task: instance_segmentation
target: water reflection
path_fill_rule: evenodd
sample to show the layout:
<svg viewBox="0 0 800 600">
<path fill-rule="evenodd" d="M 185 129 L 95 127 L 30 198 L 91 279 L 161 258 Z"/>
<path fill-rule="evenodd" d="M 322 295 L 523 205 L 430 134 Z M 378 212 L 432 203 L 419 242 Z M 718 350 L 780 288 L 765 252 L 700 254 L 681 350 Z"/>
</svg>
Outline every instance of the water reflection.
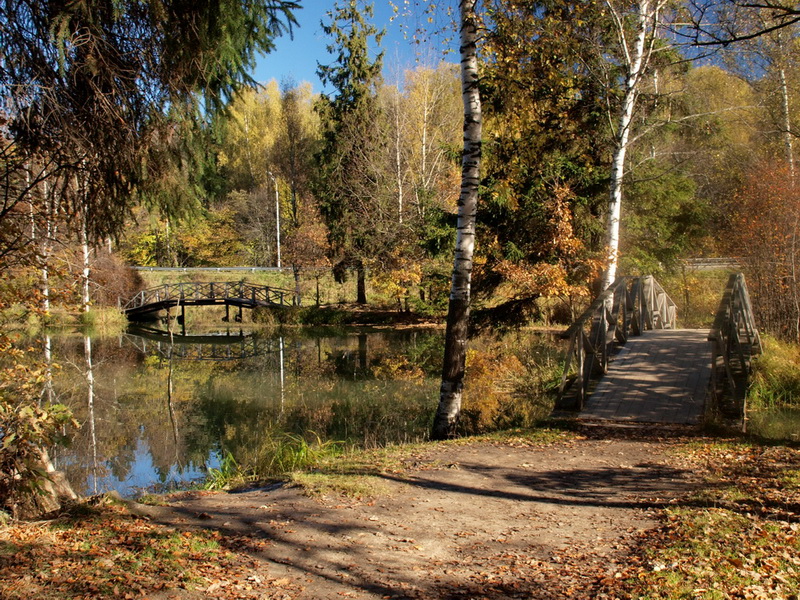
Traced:
<svg viewBox="0 0 800 600">
<path fill-rule="evenodd" d="M 800 441 L 800 408 L 784 408 L 768 410 L 753 411 L 748 414 L 748 433 L 769 440 L 792 441 Z"/>
<path fill-rule="evenodd" d="M 64 470 L 78 493 L 87 494 L 115 489 L 130 497 L 144 488 L 163 489 L 202 479 L 208 467 L 218 466 L 219 458 L 230 453 L 243 464 L 267 437 L 289 433 L 318 436 L 322 439 L 350 440 L 366 446 L 424 438 L 427 432 L 436 396 L 442 335 L 437 331 L 379 332 L 351 331 L 338 335 L 301 332 L 274 336 L 238 331 L 207 332 L 202 335 L 177 335 L 167 330 L 131 331 L 112 340 L 63 335 L 42 343 L 60 369 L 52 369 L 52 399 L 69 405 L 82 425 L 68 448 L 53 449 L 55 467 Z"/>
</svg>

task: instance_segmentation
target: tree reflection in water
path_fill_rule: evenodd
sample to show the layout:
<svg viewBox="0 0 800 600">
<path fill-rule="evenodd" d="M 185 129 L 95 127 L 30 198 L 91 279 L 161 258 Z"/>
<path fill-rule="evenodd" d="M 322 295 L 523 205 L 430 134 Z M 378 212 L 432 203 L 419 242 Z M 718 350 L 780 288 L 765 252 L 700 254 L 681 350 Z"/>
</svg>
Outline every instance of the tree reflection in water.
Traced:
<svg viewBox="0 0 800 600">
<path fill-rule="evenodd" d="M 218 467 L 219 458 L 229 453 L 242 465 L 268 436 L 295 434 L 356 443 L 369 446 L 425 438 L 430 424 L 440 368 L 441 338 L 440 331 L 343 331 L 335 334 L 293 331 L 290 336 L 217 332 L 198 336 L 152 331 L 127 333 L 117 338 L 53 337 L 52 344 L 53 361 L 64 368 L 54 372 L 53 389 L 58 400 L 70 405 L 82 426 L 69 447 L 54 450 L 56 467 L 64 471 L 79 493 L 86 494 L 115 489 L 128 497 L 146 489 L 178 488 L 203 477 L 208 467 Z"/>
</svg>

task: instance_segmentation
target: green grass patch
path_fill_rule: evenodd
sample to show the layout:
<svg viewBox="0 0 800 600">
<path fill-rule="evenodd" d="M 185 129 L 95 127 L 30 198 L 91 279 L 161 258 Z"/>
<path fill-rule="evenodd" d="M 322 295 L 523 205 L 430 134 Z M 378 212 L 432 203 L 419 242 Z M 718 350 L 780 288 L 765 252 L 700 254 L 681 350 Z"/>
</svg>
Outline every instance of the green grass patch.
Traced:
<svg viewBox="0 0 800 600">
<path fill-rule="evenodd" d="M 762 340 L 764 353 L 755 359 L 753 367 L 752 384 L 748 393 L 748 405 L 751 410 L 760 410 L 782 408 L 800 408 L 800 345 L 780 341 L 770 336 L 764 336 Z"/>
<path fill-rule="evenodd" d="M 387 494 L 389 489 L 386 481 L 375 475 L 338 474 L 311 472 L 296 472 L 291 474 L 290 481 L 301 488 L 306 495 L 317 497 L 331 496 L 333 495 L 356 499 L 362 499 L 379 497 Z"/>
</svg>

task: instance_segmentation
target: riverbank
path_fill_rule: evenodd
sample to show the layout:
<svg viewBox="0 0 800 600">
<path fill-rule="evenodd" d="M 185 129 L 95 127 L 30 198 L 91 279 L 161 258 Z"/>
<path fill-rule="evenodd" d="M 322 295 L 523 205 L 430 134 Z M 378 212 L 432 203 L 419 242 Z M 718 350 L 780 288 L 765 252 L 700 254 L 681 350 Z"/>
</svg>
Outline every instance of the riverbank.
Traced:
<svg viewBox="0 0 800 600">
<path fill-rule="evenodd" d="M 800 456 L 795 446 L 762 445 L 746 440 L 709 438 L 690 430 L 587 429 L 576 431 L 520 431 L 453 442 L 418 445 L 364 453 L 293 476 L 293 481 L 238 493 L 188 492 L 162 498 L 161 506 L 88 506 L 51 521 L 5 526 L 1 533 L 0 574 L 4 597 L 57 599 L 77 597 L 216 598 L 488 598 L 794 598 L 798 593 L 800 497 Z"/>
</svg>

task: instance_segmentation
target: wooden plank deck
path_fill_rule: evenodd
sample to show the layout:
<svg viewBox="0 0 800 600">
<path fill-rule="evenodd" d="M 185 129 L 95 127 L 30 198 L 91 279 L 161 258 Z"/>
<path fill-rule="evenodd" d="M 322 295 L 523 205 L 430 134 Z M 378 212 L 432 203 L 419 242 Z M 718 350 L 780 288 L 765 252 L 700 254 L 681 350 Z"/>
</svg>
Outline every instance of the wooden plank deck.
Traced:
<svg viewBox="0 0 800 600">
<path fill-rule="evenodd" d="M 611 363 L 607 374 L 601 379 L 579 416 L 583 420 L 606 420 L 672 424 L 698 424 L 702 419 L 710 377 L 711 349 L 707 330 L 649 330 L 641 336 L 632 336 Z"/>
</svg>

